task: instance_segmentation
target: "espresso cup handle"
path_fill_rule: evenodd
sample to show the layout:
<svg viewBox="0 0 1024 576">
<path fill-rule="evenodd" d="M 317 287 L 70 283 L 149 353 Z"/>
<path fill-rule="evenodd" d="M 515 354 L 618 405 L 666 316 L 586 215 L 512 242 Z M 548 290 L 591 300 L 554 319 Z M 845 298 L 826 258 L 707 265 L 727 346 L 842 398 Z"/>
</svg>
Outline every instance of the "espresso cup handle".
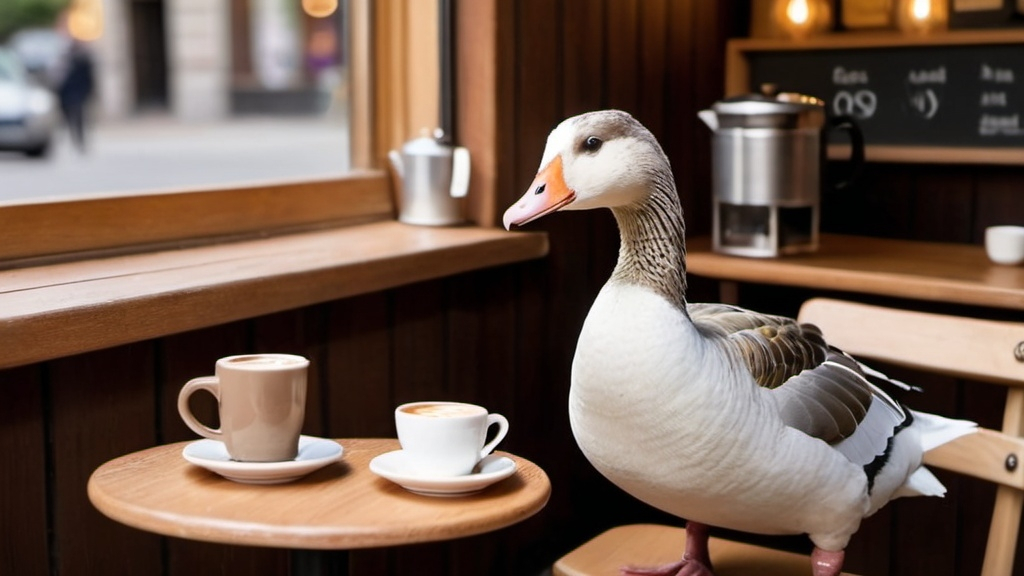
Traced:
<svg viewBox="0 0 1024 576">
<path fill-rule="evenodd" d="M 485 457 L 492 452 L 497 445 L 506 435 L 508 431 L 509 424 L 506 418 L 500 414 L 492 413 L 487 416 L 487 429 L 489 430 L 492 425 L 497 424 L 498 430 L 494 438 L 481 449 L 480 456 L 481 459 Z"/>
<path fill-rule="evenodd" d="M 213 429 L 198 421 L 191 411 L 188 402 L 191 395 L 198 390 L 205 390 L 211 393 L 220 403 L 220 384 L 217 376 L 206 376 L 192 379 L 185 384 L 179 393 L 178 400 L 178 411 L 185 424 L 196 433 L 204 437 L 221 441 L 222 435 L 221 429 Z"/>
</svg>

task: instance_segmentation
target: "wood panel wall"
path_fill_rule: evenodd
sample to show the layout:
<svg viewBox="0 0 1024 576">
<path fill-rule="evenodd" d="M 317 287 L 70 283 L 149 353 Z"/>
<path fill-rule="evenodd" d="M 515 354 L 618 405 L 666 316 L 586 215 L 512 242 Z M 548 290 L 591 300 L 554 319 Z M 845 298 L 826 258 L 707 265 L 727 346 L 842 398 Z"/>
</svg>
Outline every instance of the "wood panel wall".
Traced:
<svg viewBox="0 0 1024 576">
<path fill-rule="evenodd" d="M 391 408 L 403 401 L 439 397 L 479 402 L 510 417 L 512 429 L 503 447 L 541 464 L 553 480 L 553 495 L 547 508 L 531 520 L 498 532 L 453 542 L 335 555 L 327 565 L 338 574 L 536 575 L 559 555 L 608 526 L 633 521 L 672 521 L 612 487 L 594 472 L 574 446 L 566 416 L 569 370 L 578 331 L 594 296 L 612 268 L 618 239 L 609 213 L 576 213 L 551 216 L 532 226 L 550 233 L 551 253 L 545 260 L 497 268 L 0 372 L 0 575 L 161 574 L 287 575 L 309 557 L 275 549 L 221 546 L 160 537 L 119 525 L 99 515 L 88 502 L 84 486 L 91 471 L 110 458 L 151 445 L 193 438 L 175 414 L 176 392 L 188 378 L 209 373 L 217 357 L 240 352 L 275 351 L 304 354 L 314 361 L 306 433 L 333 437 L 394 435 Z M 662 142 L 674 166 L 691 234 L 710 230 L 710 136 L 694 115 L 722 95 L 724 41 L 747 30 L 747 3 L 696 0 L 519 0 L 496 3 L 497 69 L 489 70 L 502 90 L 493 108 L 500 154 L 491 167 L 501 210 L 524 190 L 535 172 L 548 131 L 562 118 L 594 108 L 621 107 L 645 122 Z M 1002 221 L 1024 222 L 1020 168 L 872 165 L 856 189 L 826 199 L 824 226 L 829 231 L 978 243 L 983 226 Z M 953 482 L 951 499 L 902 502 L 872 519 L 850 547 L 849 568 L 869 575 L 947 575 L 976 573 L 992 495 L 987 489 Z M 987 419 L 999 400 L 990 390 L 955 384 L 914 404 L 925 409 L 953 408 Z M 746 302 L 790 312 L 805 294 L 754 286 L 740 292 Z M 690 295 L 695 301 L 715 298 L 713 285 L 693 278 Z M 806 548 L 805 538 L 768 540 L 790 548 Z M 955 526 L 954 536 L 937 537 L 939 525 Z"/>
</svg>

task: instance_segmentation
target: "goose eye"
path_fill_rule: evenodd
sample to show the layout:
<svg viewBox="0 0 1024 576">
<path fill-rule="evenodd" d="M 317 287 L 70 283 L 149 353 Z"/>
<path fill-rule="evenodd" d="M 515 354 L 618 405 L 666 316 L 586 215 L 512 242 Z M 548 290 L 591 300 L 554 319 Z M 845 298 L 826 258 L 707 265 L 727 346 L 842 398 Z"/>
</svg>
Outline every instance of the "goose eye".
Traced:
<svg viewBox="0 0 1024 576">
<path fill-rule="evenodd" d="M 595 152 L 599 150 L 604 142 L 599 138 L 594 136 L 590 136 L 584 141 L 582 146 L 585 151 L 590 152 Z"/>
</svg>

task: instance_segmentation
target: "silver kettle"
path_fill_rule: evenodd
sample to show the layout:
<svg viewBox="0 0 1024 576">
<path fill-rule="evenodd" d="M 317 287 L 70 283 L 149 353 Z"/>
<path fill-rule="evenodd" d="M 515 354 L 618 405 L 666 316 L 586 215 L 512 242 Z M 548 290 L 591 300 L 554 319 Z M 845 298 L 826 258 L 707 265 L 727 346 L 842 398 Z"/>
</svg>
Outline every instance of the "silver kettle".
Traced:
<svg viewBox="0 0 1024 576">
<path fill-rule="evenodd" d="M 470 170 L 470 158 L 468 149 L 445 144 L 442 140 L 443 132 L 435 129 L 433 136 L 427 134 L 404 143 L 400 150 L 389 151 L 389 159 L 400 180 L 399 207 L 399 220 L 410 224 L 436 226 L 459 224 L 465 221 L 465 198 L 468 190 Z"/>
<path fill-rule="evenodd" d="M 716 102 L 710 109 L 697 113 L 713 132 L 712 149 L 714 202 L 713 227 L 713 247 L 716 251 L 743 256 L 772 257 L 790 253 L 812 251 L 817 249 L 827 132 L 835 128 L 849 133 L 851 144 L 851 168 L 855 176 L 863 162 L 863 139 L 855 121 L 845 117 L 826 119 L 824 102 L 814 97 L 795 93 L 772 94 L 767 86 L 765 93 L 744 95 Z M 848 180 L 833 186 L 841 188 L 849 184 Z"/>
</svg>

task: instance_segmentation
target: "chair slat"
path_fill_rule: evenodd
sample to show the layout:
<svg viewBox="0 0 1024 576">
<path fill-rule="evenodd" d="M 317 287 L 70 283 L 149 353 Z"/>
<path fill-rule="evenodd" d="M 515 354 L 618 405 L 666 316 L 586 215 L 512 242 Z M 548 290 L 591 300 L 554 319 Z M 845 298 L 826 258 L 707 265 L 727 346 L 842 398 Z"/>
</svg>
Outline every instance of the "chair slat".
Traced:
<svg viewBox="0 0 1024 576">
<path fill-rule="evenodd" d="M 821 327 L 827 341 L 853 355 L 934 372 L 1024 387 L 1024 363 L 1016 359 L 1014 351 L 1024 340 L 1024 328 L 1020 324 L 932 314 L 823 299 L 811 299 L 802 306 L 799 319 Z"/>
<path fill-rule="evenodd" d="M 977 433 L 964 436 L 934 449 L 925 454 L 925 464 L 993 482 L 1020 490 L 1024 489 L 1024 439 L 1009 436 L 1000 432 L 980 428 Z M 1007 468 L 1007 459 L 1012 456 L 1016 461 L 1016 467 Z"/>
</svg>

